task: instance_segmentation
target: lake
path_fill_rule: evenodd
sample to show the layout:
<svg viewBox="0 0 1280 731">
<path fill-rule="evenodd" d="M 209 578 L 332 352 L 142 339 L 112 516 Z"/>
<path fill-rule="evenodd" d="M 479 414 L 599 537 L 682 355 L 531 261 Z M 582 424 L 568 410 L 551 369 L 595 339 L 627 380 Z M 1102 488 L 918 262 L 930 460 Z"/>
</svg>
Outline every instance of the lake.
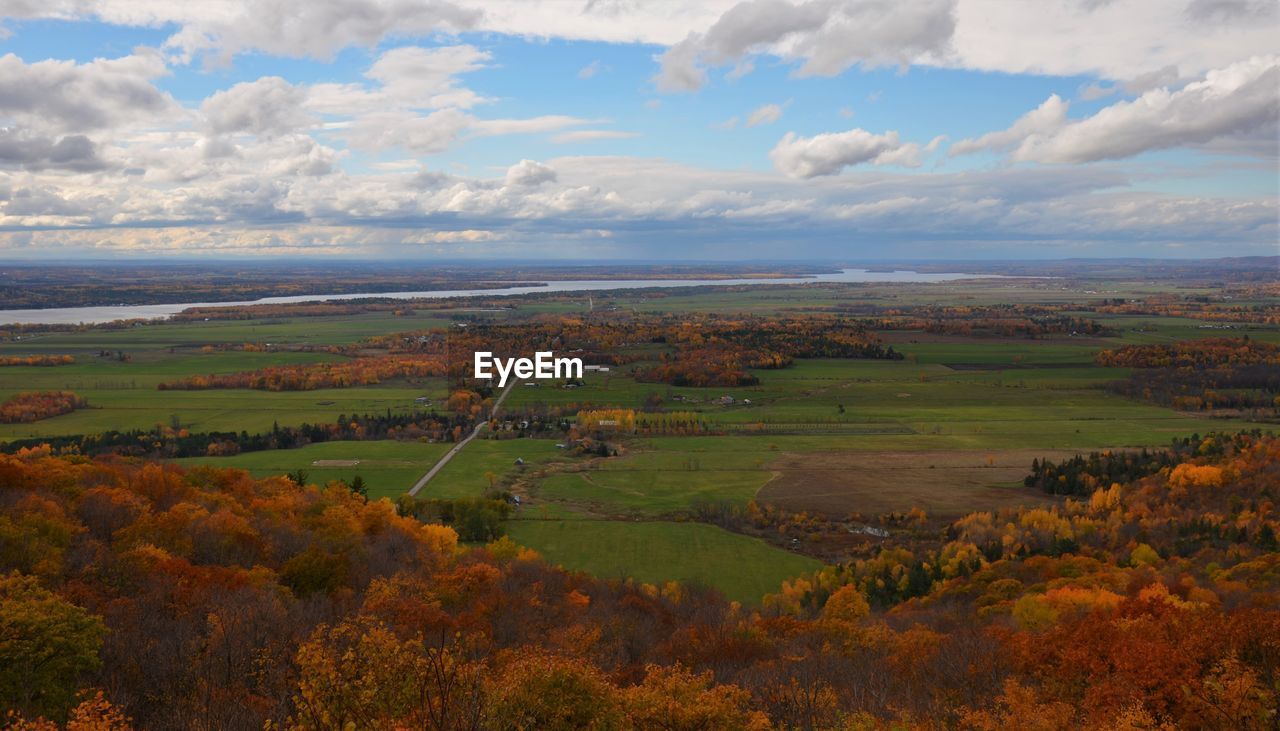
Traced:
<svg viewBox="0 0 1280 731">
<path fill-rule="evenodd" d="M 323 294 L 270 297 L 249 301 L 203 302 L 34 309 L 0 310 L 0 324 L 93 324 L 125 319 L 146 319 L 165 318 L 191 307 L 225 307 L 246 305 L 348 300 L 374 297 L 396 299 L 437 298 L 458 298 L 480 296 L 510 296 L 537 293 L 576 292 L 654 288 L 842 282 L 865 283 L 877 282 L 938 283 L 964 279 L 1005 278 L 999 275 L 986 275 L 955 273 L 923 273 L 911 271 L 870 271 L 863 269 L 844 269 L 837 273 L 818 274 L 800 277 L 713 279 L 574 280 L 547 281 L 543 286 L 515 286 L 503 288 L 371 293 Z"/>
</svg>

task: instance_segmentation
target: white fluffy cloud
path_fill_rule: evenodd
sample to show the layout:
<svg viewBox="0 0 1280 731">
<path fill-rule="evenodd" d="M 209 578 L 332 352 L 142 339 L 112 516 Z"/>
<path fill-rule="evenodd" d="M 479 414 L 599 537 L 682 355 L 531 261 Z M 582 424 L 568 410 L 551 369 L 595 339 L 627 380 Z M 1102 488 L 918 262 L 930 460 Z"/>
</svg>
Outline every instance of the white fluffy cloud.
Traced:
<svg viewBox="0 0 1280 731">
<path fill-rule="evenodd" d="M 439 32 L 455 32 L 474 28 L 485 13 L 480 3 L 456 3 L 445 0 L 309 0 L 301 3 L 288 0 L 229 0 L 178 2 L 126 0 L 8 0 L 0 5 L 0 17 L 25 18 L 92 19 L 115 25 L 139 27 L 179 27 L 164 43 L 164 48 L 178 60 L 186 63 L 200 58 L 213 65 L 227 63 L 238 54 L 255 51 L 280 56 L 328 59 L 342 49 L 355 46 L 370 48 L 390 37 L 423 37 Z"/>
<path fill-rule="evenodd" d="M 1051 96 L 1038 107 L 1022 116 L 1008 129 L 985 134 L 978 138 L 959 140 L 950 147 L 950 154 L 960 155 L 983 151 L 1007 151 L 1020 145 L 1029 139 L 1049 134 L 1061 128 L 1065 122 L 1069 104 L 1055 94 Z"/>
<path fill-rule="evenodd" d="M 443 0 L 310 0 L 301 4 L 284 0 L 254 0 L 243 2 L 209 3 L 174 3 L 198 7 L 174 10 L 174 14 L 184 17 L 181 30 L 165 41 L 165 47 L 176 51 L 184 61 L 206 54 L 216 62 L 225 63 L 238 53 L 256 50 L 279 56 L 330 58 L 335 52 L 350 46 L 372 47 L 388 36 L 420 36 L 443 30 L 463 30 L 471 27 L 482 17 L 479 10 L 465 8 Z M 166 11 L 154 10 L 162 18 Z M 104 3 L 116 7 L 117 3 Z"/>
<path fill-rule="evenodd" d="M 855 128 L 845 132 L 821 134 L 806 138 L 789 131 L 770 152 L 770 158 L 777 170 L 792 178 L 809 178 L 836 174 L 846 167 L 865 163 L 914 167 L 920 164 L 921 147 L 914 143 L 902 143 L 896 130 L 877 135 L 862 129 Z"/>
<path fill-rule="evenodd" d="M 1230 242 L 1234 252 L 1246 241 L 1264 253 L 1277 236 L 1277 202 L 1124 192 L 1125 176 L 1112 170 L 1052 167 L 922 175 L 877 171 L 799 181 L 761 172 L 706 170 L 663 161 L 632 158 L 569 157 L 517 164 L 497 178 L 468 178 L 437 173 L 228 176 L 163 187 L 129 179 L 108 190 L 75 176 L 45 183 L 28 173 L 12 173 L 0 188 L 0 247 L 34 246 L 126 251 L 195 253 L 227 250 L 278 254 L 304 250 L 356 252 L 410 241 L 426 244 L 492 243 L 495 238 L 526 243 L 573 237 L 598 240 L 601 232 L 613 232 L 614 240 L 644 241 L 652 253 L 731 245 L 739 252 L 756 240 L 802 242 L 865 235 L 872 240 L 941 240 L 965 243 L 996 239 L 1087 245 L 1106 252 L 1106 242 L 1169 244 L 1201 241 L 1206 252 L 1217 242 Z M 709 229 L 723 234 L 708 240 Z M 13 231 L 17 227 L 49 229 Z"/>
<path fill-rule="evenodd" d="M 449 106 L 467 109 L 485 100 L 474 92 L 460 86 L 457 76 L 483 68 L 491 55 L 487 52 L 466 44 L 428 48 L 409 46 L 388 50 L 375 61 L 365 75 L 381 84 L 381 92 L 385 99 L 404 106 L 416 108 L 437 108 Z"/>
<path fill-rule="evenodd" d="M 279 77 L 272 76 L 238 84 L 226 90 L 214 93 L 201 104 L 201 112 L 210 131 L 216 134 L 250 133 L 255 135 L 272 136 L 288 133 L 309 125 L 312 121 L 303 109 L 307 94 L 305 89 L 291 84 Z"/>
<path fill-rule="evenodd" d="M 378 56 L 364 74 L 369 83 L 321 83 L 297 86 L 277 77 L 264 77 L 211 95 L 200 107 L 205 129 L 213 135 L 245 133 L 267 138 L 319 128 L 361 150 L 401 149 L 424 156 L 441 153 L 465 138 L 554 132 L 598 121 L 565 115 L 545 115 L 527 118 L 480 119 L 471 112 L 472 107 L 487 100 L 461 84 L 460 75 L 485 67 L 491 54 L 466 44 L 428 48 L 408 46 L 391 49 Z M 216 148 L 226 142 L 206 141 L 207 155 L 218 156 Z M 624 135 L 613 130 L 592 131 L 599 138 Z"/>
<path fill-rule="evenodd" d="M 28 64 L 12 53 L 0 57 L 0 117 L 9 117 L 21 125 L 38 126 L 42 132 L 88 132 L 116 127 L 143 119 L 150 119 L 177 108 L 172 99 L 154 86 L 152 80 L 168 73 L 163 60 L 156 54 L 142 53 L 115 59 L 99 59 L 85 63 L 48 59 Z"/>
<path fill-rule="evenodd" d="M 769 2 L 706 0 L 693 3 L 537 0 L 320 0 L 301 4 L 278 0 L 220 0 L 216 2 L 139 2 L 135 0 L 8 0 L 0 5 L 0 17 L 94 18 L 113 24 L 154 27 L 178 26 L 166 45 L 179 57 L 224 60 L 253 49 L 279 55 L 327 57 L 349 46 L 371 47 L 390 37 L 424 37 L 440 31 L 483 31 L 530 37 L 676 46 L 664 61 L 661 79 L 673 89 L 698 88 L 705 77 L 698 60 L 720 66 L 724 57 L 763 52 L 804 64 L 806 73 L 828 73 L 856 62 L 889 63 L 914 62 L 1011 73 L 1094 74 L 1121 82 L 1173 66 L 1182 76 L 1195 76 L 1249 56 L 1274 52 L 1280 5 L 1272 0 L 1052 0 L 1016 3 L 1010 0 L 915 0 L 800 0 Z M 871 29 L 897 44 L 876 42 Z M 808 9 L 831 9 L 826 20 Z M 937 9 L 954 5 L 954 12 L 940 15 Z"/>
<path fill-rule="evenodd" d="M 490 56 L 488 52 L 465 44 L 428 48 L 408 46 L 391 49 L 381 54 L 364 74 L 370 83 L 318 83 L 309 85 L 306 104 L 309 110 L 319 113 L 341 116 L 364 110 L 387 111 L 401 109 L 416 109 L 420 110 L 450 108 L 468 109 L 486 101 L 483 97 L 462 85 L 458 76 L 484 67 Z"/>
<path fill-rule="evenodd" d="M 1079 163 L 1128 157 L 1153 150 L 1221 144 L 1274 156 L 1280 143 L 1280 60 L 1275 57 L 1257 57 L 1208 72 L 1204 79 L 1175 90 L 1164 88 L 1149 90 L 1134 100 L 1117 102 L 1079 121 L 1067 119 L 1068 103 L 1054 95 L 1005 130 L 958 142 L 950 149 L 954 155 L 986 150 L 1011 151 L 1013 160 L 1052 163 Z"/>
<path fill-rule="evenodd" d="M 450 148 L 473 122 L 470 116 L 456 109 L 449 108 L 435 111 L 424 115 L 409 111 L 365 112 L 357 117 L 343 136 L 358 148 L 372 150 L 400 148 L 422 155 L 437 154 Z"/>
<path fill-rule="evenodd" d="M 718 66 L 748 62 L 751 54 L 768 53 L 801 63 L 797 75 L 835 75 L 854 65 L 874 66 L 940 59 L 946 52 L 955 28 L 953 16 L 955 0 L 919 0 L 909 3 L 880 0 L 808 0 L 794 4 L 785 0 L 744 0 L 728 10 L 704 32 L 693 32 L 660 56 L 661 70 L 655 82 L 664 91 L 691 91 L 703 87 L 707 78 L 704 65 Z"/>
<path fill-rule="evenodd" d="M 556 180 L 557 174 L 553 168 L 533 160 L 524 159 L 507 170 L 505 181 L 508 186 L 528 186 L 533 187 Z"/>
<path fill-rule="evenodd" d="M 1170 0 L 1118 0 L 1090 5 L 1077 2 L 1010 2 L 1006 0 L 957 0 L 954 54 L 946 65 L 963 68 L 1011 73 L 1039 73 L 1053 75 L 1093 75 L 1124 82 L 1145 75 L 1173 71 L 1186 76 L 1197 75 L 1249 56 L 1274 52 L 1276 29 L 1280 19 L 1280 5 L 1271 0 L 1248 3 L 1259 6 L 1262 12 L 1247 23 L 1223 14 L 1189 12 L 1199 3 Z M 1209 0 L 1209 3 L 1244 4 L 1250 0 Z"/>
</svg>

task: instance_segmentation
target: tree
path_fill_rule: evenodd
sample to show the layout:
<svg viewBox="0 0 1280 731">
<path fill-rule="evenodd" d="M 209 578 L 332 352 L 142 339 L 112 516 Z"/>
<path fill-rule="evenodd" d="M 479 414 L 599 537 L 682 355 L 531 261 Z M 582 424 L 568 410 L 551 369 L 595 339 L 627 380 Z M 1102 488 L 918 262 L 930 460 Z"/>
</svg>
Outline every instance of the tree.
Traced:
<svg viewBox="0 0 1280 731">
<path fill-rule="evenodd" d="M 317 547 L 313 547 L 287 560 L 281 568 L 280 581 L 292 591 L 296 597 L 304 597 L 319 593 L 330 594 L 347 584 L 348 562 L 344 556 L 328 553 Z"/>
<path fill-rule="evenodd" d="M 349 484 L 350 490 L 355 494 L 367 500 L 368 496 L 368 488 L 363 478 L 359 475 L 355 475 Z"/>
<path fill-rule="evenodd" d="M 745 690 L 733 685 L 716 685 L 711 671 L 698 674 L 680 666 L 666 667 L 648 665 L 643 683 L 625 691 L 628 721 L 639 731 L 714 731 L 761 730 L 772 728 L 765 714 L 750 709 L 750 696 Z"/>
<path fill-rule="evenodd" d="M 300 646 L 296 660 L 301 674 L 294 700 L 296 713 L 288 726 L 300 729 L 378 729 L 407 728 L 456 731 L 479 729 L 481 692 L 480 667 L 461 659 L 450 649 L 425 646 L 419 637 L 403 640 L 383 625 L 368 618 L 346 621 L 332 628 L 320 627 L 309 641 Z"/>
<path fill-rule="evenodd" d="M 853 584 L 846 584 L 833 593 L 826 602 L 822 611 L 822 619 L 831 622 L 857 623 L 869 615 L 870 607 L 864 595 Z"/>
<path fill-rule="evenodd" d="M 473 542 L 488 542 L 503 535 L 502 514 L 491 506 L 492 501 L 472 500 L 458 500 L 453 505 L 453 525 L 461 540 Z"/>
<path fill-rule="evenodd" d="M 528 651 L 510 664 L 491 684 L 489 691 L 489 727 L 498 731 L 575 731 L 581 729 L 616 729 L 622 726 L 619 691 L 605 680 L 601 673 L 590 664 L 536 651 Z"/>
<path fill-rule="evenodd" d="M 0 705 L 31 716 L 42 716 L 62 720 L 74 702 L 81 675 L 100 666 L 98 654 L 105 631 L 102 619 L 64 600 L 40 586 L 36 578 L 15 573 L 0 579 Z"/>
</svg>

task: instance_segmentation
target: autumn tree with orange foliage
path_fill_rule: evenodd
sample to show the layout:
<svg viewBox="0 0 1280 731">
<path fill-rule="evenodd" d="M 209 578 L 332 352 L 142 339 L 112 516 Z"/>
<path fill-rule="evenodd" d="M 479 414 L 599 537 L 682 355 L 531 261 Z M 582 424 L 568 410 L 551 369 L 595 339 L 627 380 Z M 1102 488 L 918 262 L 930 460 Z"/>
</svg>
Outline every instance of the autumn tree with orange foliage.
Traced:
<svg viewBox="0 0 1280 731">
<path fill-rule="evenodd" d="M 231 470 L 180 467 L 134 460 L 54 455 L 45 448 L 0 457 L 0 626 L 0 706 L 16 709 L 7 724 L 42 729 L 65 721 L 68 728 L 347 728 L 502 729 L 527 728 L 711 729 L 769 728 L 1272 728 L 1280 679 L 1280 549 L 1276 541 L 1280 438 L 1247 434 L 1149 475 L 1048 506 L 975 513 L 952 523 L 931 543 L 885 541 L 877 555 L 794 579 L 756 608 L 727 602 L 713 590 L 671 582 L 655 586 L 565 572 L 505 538 L 486 547 L 463 548 L 454 530 L 399 514 L 389 500 L 367 501 L 338 484 L 325 488 Z M 58 659 L 31 676 L 32 652 Z"/>
<path fill-rule="evenodd" d="M 302 391 L 326 388 L 345 388 L 373 385 L 396 378 L 440 376 L 445 374 L 443 359 L 424 356 L 407 357 L 385 356 L 305 365 L 277 366 L 229 374 L 198 375 L 159 384 L 159 390 L 195 390 L 239 388 L 272 391 Z"/>
<path fill-rule="evenodd" d="M 86 408 L 88 404 L 85 399 L 70 391 L 44 391 L 42 392 L 21 392 L 0 403 L 0 423 L 29 423 L 73 412 L 78 409 Z"/>
<path fill-rule="evenodd" d="M 75 357 L 68 355 L 35 355 L 23 357 L 19 356 L 0 357 L 0 367 L 15 366 L 35 366 L 44 367 L 64 365 L 69 365 L 75 363 Z"/>
</svg>

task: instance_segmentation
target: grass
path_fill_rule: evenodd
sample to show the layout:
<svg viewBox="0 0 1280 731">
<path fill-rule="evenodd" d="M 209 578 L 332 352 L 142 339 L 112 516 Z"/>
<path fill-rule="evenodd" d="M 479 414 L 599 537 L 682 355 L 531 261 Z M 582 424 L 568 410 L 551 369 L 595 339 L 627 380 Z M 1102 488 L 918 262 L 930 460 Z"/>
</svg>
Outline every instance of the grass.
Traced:
<svg viewBox="0 0 1280 731">
<path fill-rule="evenodd" d="M 308 473 L 308 482 L 322 485 L 340 479 L 349 481 L 358 474 L 366 481 L 371 498 L 389 497 L 393 499 L 403 493 L 437 461 L 450 445 L 392 441 L 361 441 L 357 442 L 326 442 L 295 449 L 254 452 L 226 457 L 205 457 L 178 459 L 172 462 L 188 466 L 205 465 L 245 469 L 256 477 L 278 476 L 300 469 Z M 351 461 L 358 460 L 360 464 L 351 466 L 316 466 L 315 461 Z"/>
<path fill-rule="evenodd" d="M 508 477 L 515 477 L 542 463 L 563 459 L 563 452 L 555 447 L 555 440 L 545 439 L 518 439 L 500 440 L 477 438 L 449 462 L 447 466 L 419 493 L 419 497 L 454 498 L 481 497 L 488 488 L 490 483 L 487 473 L 492 473 L 496 482 Z M 517 458 L 523 460 L 525 465 L 516 465 Z"/>
<path fill-rule="evenodd" d="M 766 593 L 776 592 L 783 580 L 814 571 L 822 565 L 818 561 L 771 546 L 760 540 L 728 532 L 710 525 L 693 523 L 560 520 L 516 520 L 507 523 L 508 533 L 516 542 L 537 550 L 550 560 L 572 570 L 582 570 L 604 579 L 632 578 L 641 582 L 657 584 L 671 580 L 714 587 L 731 599 L 746 604 L 757 604 Z"/>
<path fill-rule="evenodd" d="M 209 344 L 269 343 L 278 344 L 342 344 L 353 343 L 370 336 L 392 332 L 447 326 L 453 319 L 451 310 L 423 310 L 411 316 L 399 317 L 387 312 L 318 317 L 272 318 L 257 320 L 223 320 L 153 324 L 118 330 L 90 330 L 29 336 L 4 348 L 29 352 L 94 352 L 103 349 L 131 352 L 173 348 L 187 348 Z M 503 316 L 503 312 L 495 312 L 488 315 Z"/>
<path fill-rule="evenodd" d="M 415 397 L 426 395 L 440 401 L 444 398 L 443 379 L 422 379 L 421 385 L 414 386 L 404 382 L 373 387 L 285 392 L 271 392 L 241 389 L 190 391 L 161 391 L 143 388 L 70 388 L 88 400 L 90 408 L 66 415 L 30 424 L 0 425 L 0 440 L 63 434 L 95 433 L 111 429 L 147 429 L 159 424 L 170 424 L 175 415 L 181 425 L 192 431 L 247 431 L 251 433 L 269 431 L 275 422 L 282 426 L 334 422 L 339 415 L 413 411 Z M 0 390 L 0 397 L 5 398 L 18 390 L 11 387 Z M 0 374 L 5 386 L 12 386 L 6 374 Z"/>
<path fill-rule="evenodd" d="M 573 503 L 601 512 L 653 516 L 685 510 L 699 502 L 730 502 L 745 505 L 768 480 L 771 474 L 761 471 L 735 470 L 629 469 L 620 465 L 610 465 L 609 469 L 554 474 L 540 484 L 538 499 Z"/>
</svg>

